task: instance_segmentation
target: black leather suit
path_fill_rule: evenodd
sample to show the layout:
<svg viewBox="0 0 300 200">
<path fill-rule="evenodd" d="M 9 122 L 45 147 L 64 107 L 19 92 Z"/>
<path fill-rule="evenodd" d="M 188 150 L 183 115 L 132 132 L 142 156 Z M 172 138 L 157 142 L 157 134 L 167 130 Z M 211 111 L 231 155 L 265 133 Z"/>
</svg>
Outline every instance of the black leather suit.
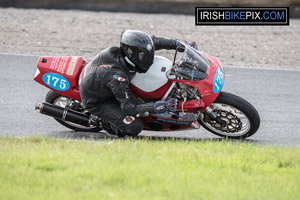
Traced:
<svg viewBox="0 0 300 200">
<path fill-rule="evenodd" d="M 105 128 L 109 133 L 121 136 L 127 135 L 134 136 L 138 135 L 143 130 L 143 124 L 141 119 L 136 117 L 137 114 L 142 114 L 146 112 L 153 113 L 154 103 L 139 104 L 130 89 L 129 85 L 130 81 L 134 76 L 135 72 L 130 70 L 129 64 L 124 60 L 124 56 L 121 51 L 120 47 L 112 47 L 104 50 L 93 59 L 89 64 L 85 66 L 81 73 L 79 81 L 79 87 L 82 101 L 86 110 L 102 119 Z M 176 44 L 175 40 L 151 36 L 156 50 L 163 49 L 176 49 Z"/>
</svg>

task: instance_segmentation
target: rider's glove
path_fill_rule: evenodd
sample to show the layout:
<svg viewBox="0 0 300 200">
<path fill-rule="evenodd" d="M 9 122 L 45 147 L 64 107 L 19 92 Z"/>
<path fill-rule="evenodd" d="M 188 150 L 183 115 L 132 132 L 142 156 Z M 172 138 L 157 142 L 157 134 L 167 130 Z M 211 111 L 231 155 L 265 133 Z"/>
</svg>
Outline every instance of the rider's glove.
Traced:
<svg viewBox="0 0 300 200">
<path fill-rule="evenodd" d="M 170 99 L 166 101 L 156 101 L 154 105 L 154 112 L 158 114 L 161 113 L 163 113 L 167 111 L 171 112 L 175 112 L 177 107 L 178 101 L 177 99 L 173 98 Z"/>
<path fill-rule="evenodd" d="M 181 42 L 183 41 L 176 40 L 176 48 L 177 48 L 179 52 L 183 52 L 185 49 L 184 43 L 185 44 L 186 44 L 192 47 L 197 50 L 198 50 L 198 46 L 197 46 L 196 42 L 192 41 L 194 42 L 189 42 L 185 41 Z"/>
<path fill-rule="evenodd" d="M 198 50 L 198 46 L 196 42 L 194 41 L 192 42 L 190 42 L 189 45 L 195 49 Z"/>
</svg>

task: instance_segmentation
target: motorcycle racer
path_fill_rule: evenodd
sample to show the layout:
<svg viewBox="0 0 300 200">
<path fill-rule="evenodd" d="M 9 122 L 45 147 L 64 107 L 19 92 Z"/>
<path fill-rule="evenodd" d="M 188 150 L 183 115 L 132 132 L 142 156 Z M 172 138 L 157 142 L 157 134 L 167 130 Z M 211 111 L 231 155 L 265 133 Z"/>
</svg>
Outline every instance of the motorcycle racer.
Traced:
<svg viewBox="0 0 300 200">
<path fill-rule="evenodd" d="M 81 97 L 84 108 L 94 115 L 100 118 L 103 128 L 109 133 L 114 135 L 123 136 L 127 135 L 132 136 L 138 135 L 143 130 L 143 123 L 141 119 L 136 116 L 147 113 L 151 114 L 156 113 L 162 113 L 167 111 L 174 112 L 177 106 L 177 99 L 170 99 L 166 101 L 159 101 L 147 103 L 140 103 L 134 96 L 129 87 L 130 81 L 134 76 L 136 72 L 141 73 L 146 73 L 153 62 L 155 51 L 162 49 L 172 50 L 178 49 L 184 51 L 184 45 L 178 40 L 152 36 L 151 37 L 145 32 L 134 30 L 124 30 L 121 35 L 120 47 L 111 47 L 104 50 L 95 57 L 89 64 L 85 66 L 80 75 L 79 86 Z M 197 49 L 196 42 L 189 44 Z"/>
</svg>

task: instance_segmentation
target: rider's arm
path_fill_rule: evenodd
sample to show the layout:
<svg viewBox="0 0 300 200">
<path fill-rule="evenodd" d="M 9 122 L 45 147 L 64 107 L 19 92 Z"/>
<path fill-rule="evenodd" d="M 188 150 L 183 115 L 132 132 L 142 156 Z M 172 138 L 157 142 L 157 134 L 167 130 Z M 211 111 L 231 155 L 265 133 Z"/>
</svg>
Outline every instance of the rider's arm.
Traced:
<svg viewBox="0 0 300 200">
<path fill-rule="evenodd" d="M 174 49 L 172 50 L 176 50 L 176 40 L 167 38 L 159 37 L 152 35 L 154 36 L 151 36 L 152 39 L 154 44 L 155 50 L 165 49 L 169 50 Z"/>
<path fill-rule="evenodd" d="M 188 42 L 186 41 L 182 42 L 178 40 L 174 39 L 165 38 L 161 37 L 157 37 L 153 35 L 151 38 L 152 38 L 154 44 L 155 50 L 165 49 L 170 50 L 174 50 L 178 49 L 178 51 L 182 52 L 184 51 L 184 47 L 183 43 L 187 44 L 196 49 L 198 49 L 196 42 Z"/>
<path fill-rule="evenodd" d="M 120 102 L 120 106 L 123 113 L 131 116 L 135 116 L 138 114 L 143 114 L 147 112 L 152 113 L 154 113 L 154 103 L 150 103 L 138 104 L 136 99 L 132 92 L 130 90 L 128 77 L 123 73 L 121 72 L 117 72 L 119 73 L 108 73 L 105 75 L 104 80 L 106 83 L 107 87 L 109 87 L 116 99 Z"/>
</svg>

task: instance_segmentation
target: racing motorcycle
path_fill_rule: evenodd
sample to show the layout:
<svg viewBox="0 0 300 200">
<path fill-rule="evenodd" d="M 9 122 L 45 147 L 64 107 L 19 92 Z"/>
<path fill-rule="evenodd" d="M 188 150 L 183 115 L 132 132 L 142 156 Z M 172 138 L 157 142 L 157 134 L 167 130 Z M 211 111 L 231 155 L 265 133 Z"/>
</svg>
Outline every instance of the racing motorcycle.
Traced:
<svg viewBox="0 0 300 200">
<path fill-rule="evenodd" d="M 236 95 L 221 91 L 224 83 L 225 77 L 224 69 L 218 58 L 202 53 L 186 44 L 184 51 L 179 53 L 176 49 L 173 61 L 161 56 L 155 56 L 153 64 L 146 73 L 136 73 L 135 77 L 131 80 L 130 86 L 133 93 L 138 99 L 144 102 L 159 101 L 157 100 L 165 101 L 171 98 L 178 98 L 178 105 L 174 112 L 167 112 L 159 114 L 153 114 L 140 116 L 144 123 L 144 130 L 167 131 L 181 129 L 181 130 L 198 129 L 201 125 L 210 132 L 219 136 L 237 139 L 249 137 L 257 131 L 260 125 L 260 118 L 256 109 L 247 101 Z M 55 56 L 51 57 L 40 57 L 37 64 L 37 69 L 34 80 L 50 89 L 46 97 L 45 102 L 37 103 L 35 107 L 40 113 L 48 115 L 52 117 L 61 124 L 75 131 L 83 131 L 94 132 L 101 131 L 101 120 L 84 110 L 81 100 L 78 83 L 81 71 L 88 62 L 83 57 L 77 56 Z"/>
</svg>

